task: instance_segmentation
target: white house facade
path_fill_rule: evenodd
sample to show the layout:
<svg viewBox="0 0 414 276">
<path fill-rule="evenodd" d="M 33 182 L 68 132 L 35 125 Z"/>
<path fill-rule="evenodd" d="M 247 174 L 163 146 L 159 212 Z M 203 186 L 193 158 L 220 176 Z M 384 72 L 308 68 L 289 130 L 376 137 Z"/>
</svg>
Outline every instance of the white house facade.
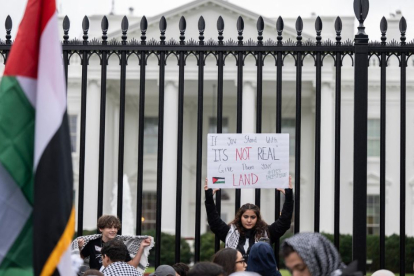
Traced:
<svg viewBox="0 0 414 276">
<path fill-rule="evenodd" d="M 225 21 L 224 38 L 237 41 L 236 21 L 239 16 L 243 17 L 245 25 L 243 36 L 246 42 L 249 38 L 256 40 L 257 34 L 256 23 L 259 15 L 228 2 L 220 0 L 202 0 L 192 2 L 148 19 L 147 40 L 153 39 L 159 40 L 159 20 L 163 14 L 168 22 L 166 37 L 178 40 L 180 16 L 185 16 L 187 22 L 186 39 L 198 39 L 197 21 L 202 14 L 206 23 L 205 38 L 217 40 L 216 22 L 220 15 Z M 185 65 L 184 113 L 182 236 L 191 239 L 195 234 L 195 205 L 196 185 L 202 185 L 203 179 L 196 179 L 197 90 L 198 78 L 196 59 L 190 55 Z M 335 68 L 332 58 L 326 56 L 322 69 L 321 169 L 321 232 L 334 233 L 334 186 Z M 386 236 L 399 232 L 399 164 L 400 78 L 397 58 L 391 56 L 387 70 L 386 195 Z M 178 67 L 175 57 L 171 56 L 167 59 L 165 89 L 162 231 L 174 233 L 175 226 L 177 129 L 178 119 Z M 314 199 L 315 68 L 313 58 L 305 58 L 302 81 L 302 131 L 300 221 L 301 231 L 313 231 Z M 89 61 L 87 96 L 84 222 L 84 229 L 95 229 L 97 210 L 98 170 L 101 75 L 99 59 L 93 55 Z M 155 211 L 157 170 L 158 96 L 159 74 L 158 60 L 150 55 L 146 70 L 146 85 L 144 143 L 143 229 L 155 228 Z M 123 186 L 129 193 L 124 193 L 124 213 L 123 225 L 126 231 L 134 232 L 137 187 L 138 129 L 140 68 L 136 57 L 130 57 L 127 65 L 124 174 L 128 177 Z M 352 233 L 353 183 L 353 141 L 354 71 L 350 57 L 345 57 L 342 69 L 341 183 L 340 233 Z M 380 73 L 377 60 L 371 58 L 369 73 L 368 144 L 368 234 L 379 234 Z M 114 213 L 118 167 L 118 148 L 120 67 L 118 57 L 112 56 L 108 66 L 106 110 L 104 185 L 104 213 Z M 414 147 L 412 141 L 414 137 L 414 77 L 414 64 L 410 58 L 407 70 L 407 137 L 406 234 L 414 236 Z M 79 57 L 74 55 L 71 59 L 68 74 L 68 110 L 71 128 L 76 190 L 78 186 L 81 89 L 81 69 Z M 295 105 L 296 73 L 293 58 L 287 57 L 283 66 L 282 132 L 290 133 L 291 142 L 290 174 L 294 177 Z M 263 112 L 262 133 L 272 133 L 276 132 L 276 67 L 273 57 L 266 57 L 263 72 Z M 243 71 L 243 133 L 251 133 L 256 131 L 256 66 L 253 58 L 247 58 Z M 203 133 L 215 132 L 216 123 L 217 79 L 217 67 L 214 57 L 208 57 L 205 65 Z M 236 84 L 237 68 L 233 57 L 226 58 L 224 70 L 224 89 L 223 132 L 236 132 Z M 274 191 L 261 190 L 261 208 L 265 221 L 270 222 L 274 219 Z M 233 218 L 235 196 L 233 190 L 223 191 L 222 218 L 229 222 Z M 336 16 L 322 17 L 323 25 L 322 38 L 334 40 L 336 35 L 334 27 Z M 353 16 L 343 17 L 342 41 L 353 39 L 356 29 Z M 108 39 L 121 39 L 120 16 L 108 16 L 109 24 Z M 283 40 L 296 40 L 295 18 L 284 18 Z M 314 24 L 316 16 L 304 17 L 303 41 L 315 38 Z M 276 14 L 274 18 L 265 18 L 264 41 L 270 38 L 276 40 Z M 139 17 L 129 16 L 128 39 L 141 37 Z M 90 16 L 89 38 L 101 36 L 100 23 L 103 16 Z M 388 39 L 399 39 L 398 15 L 388 20 Z M 254 190 L 242 190 L 242 203 L 254 202 Z M 207 231 L 206 214 L 202 206 L 201 231 Z M 203 176 L 206 172 L 206 142 L 203 138 Z M 371 39 L 380 40 L 380 30 L 375 34 L 369 34 Z"/>
</svg>

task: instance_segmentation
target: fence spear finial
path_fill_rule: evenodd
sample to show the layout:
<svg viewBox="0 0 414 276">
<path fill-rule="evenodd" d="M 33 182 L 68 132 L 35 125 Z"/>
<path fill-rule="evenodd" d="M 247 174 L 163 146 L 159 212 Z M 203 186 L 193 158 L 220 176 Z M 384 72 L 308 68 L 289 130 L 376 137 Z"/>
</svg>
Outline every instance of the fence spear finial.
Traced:
<svg viewBox="0 0 414 276">
<path fill-rule="evenodd" d="M 164 16 L 162 16 L 159 23 L 160 37 L 160 43 L 161 45 L 165 45 L 165 38 L 166 40 L 165 34 L 167 27 L 167 22 Z"/>
<path fill-rule="evenodd" d="M 364 24 L 363 24 L 368 14 L 369 8 L 369 0 L 354 0 L 354 12 L 356 17 L 359 22 L 358 31 L 357 35 L 361 35 L 366 36 Z"/>
<path fill-rule="evenodd" d="M 11 44 L 11 36 L 12 24 L 12 20 L 10 16 L 11 15 L 8 15 L 5 21 L 6 37 L 6 44 Z"/>
<path fill-rule="evenodd" d="M 70 27 L 70 21 L 67 15 L 64 18 L 62 25 L 64 33 L 63 40 L 64 38 L 64 44 L 68 44 L 69 34 L 68 36 Z"/>
<path fill-rule="evenodd" d="M 243 37 L 244 25 L 244 21 L 242 17 L 240 16 L 239 15 L 237 22 L 238 38 L 238 45 L 241 46 L 243 45 Z"/>
<path fill-rule="evenodd" d="M 281 16 L 280 15 L 276 23 L 276 27 L 278 35 L 277 38 L 278 42 L 277 43 L 278 45 L 282 45 L 282 39 L 283 39 L 282 35 L 284 27 L 284 22 Z"/>
<path fill-rule="evenodd" d="M 146 45 L 146 32 L 148 27 L 148 23 L 146 18 L 147 17 L 143 16 L 140 23 L 141 35 L 141 45 Z"/>
<path fill-rule="evenodd" d="M 381 42 L 382 40 L 381 44 L 383 45 L 386 45 L 386 34 L 388 26 L 386 18 L 383 16 L 380 23 L 381 37 Z"/>
<path fill-rule="evenodd" d="M 406 20 L 403 15 L 403 17 L 400 20 L 399 24 L 399 28 L 401 35 L 400 39 L 401 41 L 401 45 L 405 45 L 406 44 L 405 40 L 406 42 L 406 36 L 407 24 Z"/>
<path fill-rule="evenodd" d="M 88 36 L 89 24 L 89 20 L 87 16 L 85 15 L 82 22 L 83 36 L 83 43 L 84 45 L 88 44 Z"/>
<path fill-rule="evenodd" d="M 296 21 L 295 28 L 296 26 L 297 36 L 297 45 L 302 45 L 302 37 L 301 33 L 302 35 L 303 25 L 303 21 L 301 17 L 299 16 Z"/>
<path fill-rule="evenodd" d="M 127 32 L 129 27 L 129 22 L 126 16 L 124 16 L 121 23 L 122 37 L 122 45 L 126 45 L 127 36 Z"/>
<path fill-rule="evenodd" d="M 199 37 L 199 45 L 204 45 L 204 35 L 205 25 L 205 21 L 203 17 L 204 16 L 200 16 L 198 23 Z"/>
<path fill-rule="evenodd" d="M 184 45 L 185 43 L 185 37 L 186 25 L 186 21 L 184 16 L 183 15 L 180 19 L 179 23 L 180 37 L 180 45 Z"/>
<path fill-rule="evenodd" d="M 104 15 L 101 22 L 102 38 L 102 44 L 105 45 L 107 44 L 107 31 L 109 27 L 109 23 L 107 17 L 105 16 Z"/>
<path fill-rule="evenodd" d="M 258 41 L 258 45 L 263 45 L 263 35 L 264 25 L 264 21 L 262 17 L 263 16 L 260 16 L 257 21 L 257 25 L 258 37 L 257 36 Z"/>
<path fill-rule="evenodd" d="M 218 43 L 219 45 L 223 45 L 223 38 L 224 40 L 223 34 L 224 28 L 225 24 L 224 26 L 224 21 L 222 17 L 220 15 L 217 21 L 218 38 Z"/>
<path fill-rule="evenodd" d="M 322 37 L 321 38 L 321 33 L 323 26 L 321 18 L 320 19 L 319 15 L 315 21 L 315 28 L 317 36 L 316 37 L 317 43 L 315 44 L 320 45 L 321 45 L 321 41 Z"/>
<path fill-rule="evenodd" d="M 335 21 L 336 40 L 336 44 L 337 46 L 341 45 L 341 37 L 342 25 L 342 21 L 340 17 L 338 16 Z"/>
</svg>

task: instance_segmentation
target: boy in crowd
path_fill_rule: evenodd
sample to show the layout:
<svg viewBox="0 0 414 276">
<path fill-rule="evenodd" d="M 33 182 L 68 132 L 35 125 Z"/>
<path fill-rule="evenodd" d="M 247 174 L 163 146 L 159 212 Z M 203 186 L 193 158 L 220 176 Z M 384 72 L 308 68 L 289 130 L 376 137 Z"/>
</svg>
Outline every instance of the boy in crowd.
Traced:
<svg viewBox="0 0 414 276">
<path fill-rule="evenodd" d="M 121 241 L 117 239 L 113 239 L 113 240 L 106 242 L 103 246 L 101 251 L 104 269 L 103 272 L 104 276 L 117 276 L 121 275 L 130 276 L 141 276 L 142 274 L 138 272 L 135 268 L 124 261 L 128 255 L 128 251 L 126 245 Z"/>
<path fill-rule="evenodd" d="M 148 257 L 149 251 L 153 246 L 152 238 L 145 236 L 118 236 L 117 233 L 121 228 L 120 220 L 116 217 L 111 215 L 103 215 L 98 219 L 97 226 L 101 234 L 78 237 L 72 244 L 72 253 L 76 255 L 79 251 L 81 257 L 84 258 L 89 257 L 89 265 L 91 269 L 96 269 L 101 270 L 103 264 L 102 259 L 102 249 L 105 244 L 115 239 L 122 241 L 126 246 L 128 254 L 126 254 L 124 261 L 136 268 L 143 273 L 148 263 Z M 135 255 L 132 259 L 130 254 Z"/>
</svg>

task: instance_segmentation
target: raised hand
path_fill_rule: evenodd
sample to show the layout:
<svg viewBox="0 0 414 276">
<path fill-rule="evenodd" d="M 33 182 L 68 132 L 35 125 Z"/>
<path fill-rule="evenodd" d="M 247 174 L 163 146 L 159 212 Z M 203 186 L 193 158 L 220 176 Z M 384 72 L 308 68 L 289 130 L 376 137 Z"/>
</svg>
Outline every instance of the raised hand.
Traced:
<svg viewBox="0 0 414 276">
<path fill-rule="evenodd" d="M 141 245 L 142 247 L 146 247 L 150 245 L 151 243 L 151 239 L 149 238 L 145 239 L 141 242 L 140 246 Z"/>
<path fill-rule="evenodd" d="M 292 177 L 293 176 L 289 175 L 289 189 L 292 189 L 293 188 L 292 181 Z M 281 188 L 278 188 L 277 190 L 283 193 L 284 195 L 285 193 L 285 189 Z"/>
<path fill-rule="evenodd" d="M 78 238 L 78 245 L 79 249 L 83 248 L 85 242 L 84 239 L 80 238 L 79 240 Z"/>
<path fill-rule="evenodd" d="M 204 190 L 208 191 L 206 190 L 210 189 L 208 187 L 208 179 L 207 178 L 205 179 Z M 219 190 L 220 190 L 218 187 L 217 189 L 213 189 L 213 195 Z"/>
</svg>

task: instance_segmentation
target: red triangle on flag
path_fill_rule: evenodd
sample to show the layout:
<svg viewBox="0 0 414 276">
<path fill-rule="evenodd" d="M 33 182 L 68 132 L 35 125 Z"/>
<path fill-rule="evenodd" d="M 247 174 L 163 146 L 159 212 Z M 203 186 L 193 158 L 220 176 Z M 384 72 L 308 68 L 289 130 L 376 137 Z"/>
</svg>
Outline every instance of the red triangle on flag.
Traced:
<svg viewBox="0 0 414 276">
<path fill-rule="evenodd" d="M 213 184 L 217 182 L 218 180 L 218 179 L 214 177 L 212 178 Z"/>
</svg>

